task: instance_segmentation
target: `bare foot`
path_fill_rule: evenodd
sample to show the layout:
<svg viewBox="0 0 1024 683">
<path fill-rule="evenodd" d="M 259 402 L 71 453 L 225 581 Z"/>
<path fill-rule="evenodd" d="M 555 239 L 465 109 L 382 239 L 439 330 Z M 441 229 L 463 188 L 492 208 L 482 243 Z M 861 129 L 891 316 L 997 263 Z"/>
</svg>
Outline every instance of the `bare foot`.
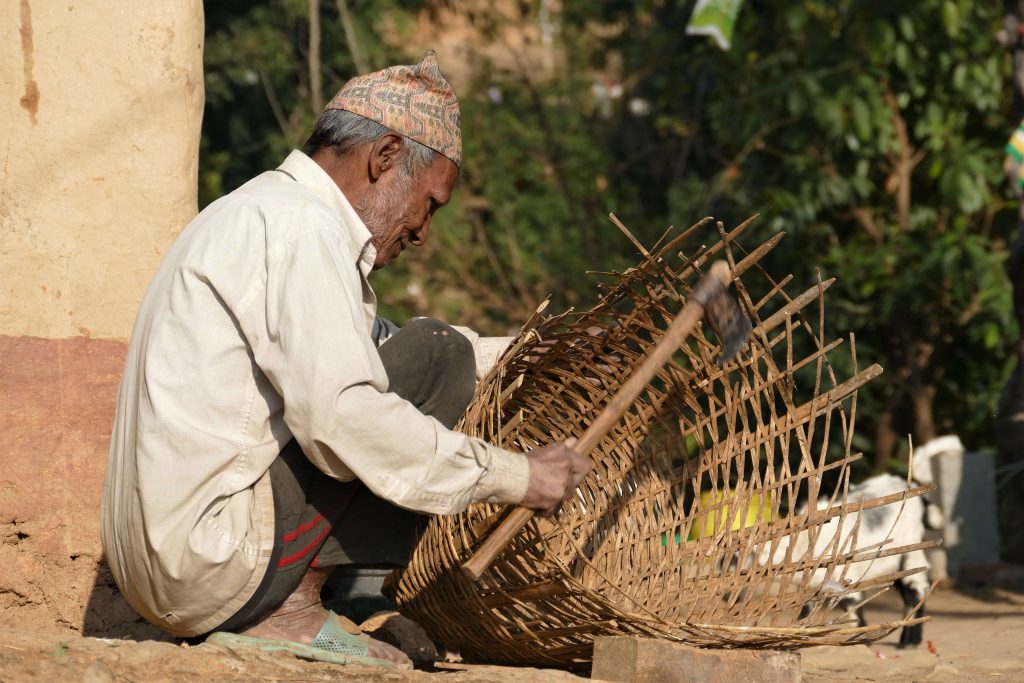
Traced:
<svg viewBox="0 0 1024 683">
<path fill-rule="evenodd" d="M 322 607 L 320 600 L 320 590 L 329 572 L 311 568 L 305 575 L 296 590 L 277 608 L 241 634 L 246 636 L 269 639 L 286 640 L 310 645 L 330 616 L 330 612 Z M 368 656 L 401 664 L 412 663 L 403 652 L 392 646 L 376 640 L 367 638 Z"/>
</svg>

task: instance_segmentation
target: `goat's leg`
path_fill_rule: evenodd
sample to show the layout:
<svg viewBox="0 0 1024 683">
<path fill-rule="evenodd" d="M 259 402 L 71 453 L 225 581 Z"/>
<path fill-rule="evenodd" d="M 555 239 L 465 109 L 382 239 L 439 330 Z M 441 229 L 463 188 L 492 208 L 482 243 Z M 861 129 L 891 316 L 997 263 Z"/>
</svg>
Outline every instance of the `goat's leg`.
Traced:
<svg viewBox="0 0 1024 683">
<path fill-rule="evenodd" d="M 906 609 L 912 609 L 921 601 L 929 586 L 927 574 L 930 564 L 923 550 L 916 550 L 908 553 L 902 558 L 902 568 L 908 568 L 925 567 L 926 571 L 908 576 L 896 582 Z M 921 644 L 923 637 L 923 623 L 904 627 L 901 633 L 899 648 L 915 647 Z M 925 612 L 923 605 L 910 616 L 915 617 L 924 616 Z"/>
<path fill-rule="evenodd" d="M 920 601 L 924 594 L 923 589 L 909 581 L 901 580 L 896 583 L 906 608 L 913 609 Z M 902 629 L 898 648 L 910 648 L 919 646 L 923 638 L 923 623 L 906 626 Z M 923 605 L 910 616 L 915 617 L 925 616 L 925 610 Z"/>
<path fill-rule="evenodd" d="M 855 591 L 847 594 L 840 602 L 839 605 L 846 613 L 846 617 L 850 621 L 856 620 L 857 626 L 862 627 L 867 625 L 863 609 L 863 605 L 859 605 L 864 599 L 863 593 L 859 591 Z"/>
</svg>

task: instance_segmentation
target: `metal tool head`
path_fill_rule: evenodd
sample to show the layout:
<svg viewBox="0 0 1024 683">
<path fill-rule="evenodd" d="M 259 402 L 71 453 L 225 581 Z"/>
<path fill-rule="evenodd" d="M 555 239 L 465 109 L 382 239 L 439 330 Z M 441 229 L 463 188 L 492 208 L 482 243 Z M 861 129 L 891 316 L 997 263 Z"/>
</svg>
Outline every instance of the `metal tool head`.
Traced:
<svg viewBox="0 0 1024 683">
<path fill-rule="evenodd" d="M 699 282 L 693 293 L 693 298 L 701 304 L 704 309 L 704 318 L 710 325 L 721 343 L 721 351 L 716 361 L 719 368 L 732 359 L 744 348 L 752 331 L 752 326 L 750 321 L 740 308 L 736 301 L 728 292 L 728 286 L 733 279 L 726 261 L 717 261 L 712 267 L 708 275 Z"/>
</svg>

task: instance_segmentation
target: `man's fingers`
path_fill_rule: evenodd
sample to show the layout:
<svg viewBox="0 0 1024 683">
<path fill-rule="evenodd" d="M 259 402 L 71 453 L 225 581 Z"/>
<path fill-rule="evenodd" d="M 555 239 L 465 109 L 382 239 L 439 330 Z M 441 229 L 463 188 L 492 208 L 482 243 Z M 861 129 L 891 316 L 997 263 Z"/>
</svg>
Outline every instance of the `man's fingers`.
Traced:
<svg viewBox="0 0 1024 683">
<path fill-rule="evenodd" d="M 594 464 L 587 458 L 573 453 L 572 472 L 572 478 L 571 489 L 575 489 L 591 470 Z"/>
<path fill-rule="evenodd" d="M 530 363 L 535 363 L 539 361 L 541 356 L 549 352 L 553 342 L 550 340 L 544 340 L 531 347 L 530 354 L 525 357 L 525 360 Z"/>
<path fill-rule="evenodd" d="M 574 452 L 571 455 L 571 471 L 565 494 L 562 502 L 564 503 L 573 497 L 577 488 L 592 468 L 592 464 L 589 459 Z"/>
<path fill-rule="evenodd" d="M 569 449 L 569 462 L 570 470 L 565 499 L 571 498 L 575 490 L 592 468 L 593 464 L 589 458 L 573 450 L 577 442 L 577 438 L 569 438 L 564 443 Z"/>
<path fill-rule="evenodd" d="M 554 507 L 541 510 L 534 510 L 534 515 L 540 517 L 544 518 L 553 516 L 559 506 Z"/>
<path fill-rule="evenodd" d="M 590 461 L 585 457 L 574 450 L 578 442 L 576 438 L 568 438 L 560 442 L 556 441 L 546 446 L 537 449 L 530 454 L 530 483 L 521 504 L 534 510 L 540 517 L 555 514 L 563 501 L 572 497 L 574 491 L 591 467 Z"/>
<path fill-rule="evenodd" d="M 592 463 L 590 459 L 575 452 L 573 452 L 571 456 L 571 468 L 573 476 L 580 475 L 584 475 L 590 471 L 592 467 Z"/>
</svg>

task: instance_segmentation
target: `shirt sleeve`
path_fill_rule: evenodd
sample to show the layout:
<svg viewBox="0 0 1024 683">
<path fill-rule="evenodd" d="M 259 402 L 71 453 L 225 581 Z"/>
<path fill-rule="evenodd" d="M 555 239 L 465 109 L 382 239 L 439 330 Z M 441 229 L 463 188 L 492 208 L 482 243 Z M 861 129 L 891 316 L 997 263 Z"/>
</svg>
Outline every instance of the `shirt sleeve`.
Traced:
<svg viewBox="0 0 1024 683">
<path fill-rule="evenodd" d="M 476 377 L 478 381 L 484 378 L 494 366 L 499 358 L 515 338 L 510 336 L 492 337 L 483 337 L 470 328 L 461 326 L 452 326 L 471 342 L 476 360 Z"/>
<path fill-rule="evenodd" d="M 371 491 L 401 507 L 425 513 L 456 513 L 472 502 L 517 503 L 524 497 L 529 479 L 529 465 L 525 455 L 511 452 L 450 430 L 393 393 L 386 392 L 387 382 L 362 306 L 362 280 L 342 241 L 346 238 L 329 229 L 310 229 L 289 239 L 276 253 L 268 254 L 265 306 L 265 330 L 253 331 L 254 360 L 283 398 L 285 423 L 311 461 L 327 474 L 343 480 L 355 474 Z"/>
<path fill-rule="evenodd" d="M 378 348 L 400 330 L 400 327 L 390 320 L 378 316 L 374 318 L 371 330 L 371 337 Z"/>
</svg>

